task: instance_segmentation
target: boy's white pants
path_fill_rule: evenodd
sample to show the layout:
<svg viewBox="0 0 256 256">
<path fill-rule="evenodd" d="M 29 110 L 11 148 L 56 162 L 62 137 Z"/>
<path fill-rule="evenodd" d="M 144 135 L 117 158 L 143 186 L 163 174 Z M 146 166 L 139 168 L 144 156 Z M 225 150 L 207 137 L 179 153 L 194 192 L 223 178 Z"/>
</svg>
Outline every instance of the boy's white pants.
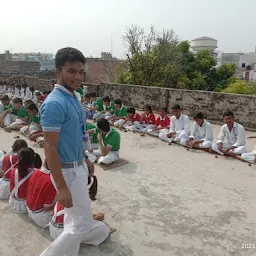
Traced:
<svg viewBox="0 0 256 256">
<path fill-rule="evenodd" d="M 117 121 L 114 123 L 114 126 L 119 127 L 123 125 L 124 128 L 130 131 L 133 131 L 134 129 L 134 125 L 129 121 L 128 121 L 124 124 L 123 124 L 125 120 L 121 119 Z"/>
<path fill-rule="evenodd" d="M 230 150 L 230 152 L 237 155 L 241 155 L 241 154 L 245 153 L 246 149 L 245 146 L 240 146 L 232 150 Z M 225 155 L 220 151 L 218 150 L 218 146 L 217 143 L 212 143 L 211 149 L 217 153 L 221 155 Z M 224 150 L 225 149 L 232 147 L 232 145 L 227 143 L 223 143 L 222 145 Z"/>
<path fill-rule="evenodd" d="M 203 149 L 210 148 L 211 148 L 212 144 L 212 141 L 204 140 L 203 142 L 199 144 L 199 147 Z M 203 139 L 196 138 L 191 141 L 200 141 Z"/>
<path fill-rule="evenodd" d="M 60 235 L 41 255 L 46 256 L 78 256 L 80 245 L 82 241 L 87 244 L 98 245 L 104 241 L 109 235 L 109 230 L 106 225 L 102 222 L 97 221 L 93 220 L 93 216 L 91 211 L 89 195 L 88 190 L 86 185 L 88 182 L 88 170 L 85 164 L 74 168 L 62 169 L 62 172 L 67 185 L 72 195 L 73 207 L 64 209 L 64 231 Z"/>
<path fill-rule="evenodd" d="M 93 152 L 95 156 L 100 156 L 100 157 L 98 161 L 99 164 L 110 164 L 118 160 L 119 160 L 119 151 L 110 151 L 106 156 L 102 156 L 101 150 L 94 150 Z"/>
<path fill-rule="evenodd" d="M 135 123 L 134 121 L 134 129 L 136 132 L 140 132 L 145 133 L 147 132 L 147 130 L 151 129 L 155 126 L 152 124 L 141 124 L 141 123 L 136 121 Z"/>
<path fill-rule="evenodd" d="M 48 225 L 51 219 L 51 215 L 52 211 L 47 211 L 43 210 L 37 213 L 32 211 L 27 207 L 27 210 L 29 218 L 33 220 L 39 227 L 44 227 Z"/>
<path fill-rule="evenodd" d="M 171 132 L 167 130 L 166 131 L 159 134 L 159 138 L 162 140 L 167 141 L 165 142 L 170 142 L 174 141 L 180 143 L 182 145 L 186 145 L 188 138 L 188 136 L 186 132 L 184 131 L 180 131 L 176 132 L 176 134 L 170 138 L 167 137 L 167 135 Z"/>
<path fill-rule="evenodd" d="M 4 178 L 0 178 L 0 199 L 3 200 L 8 200 L 10 196 L 10 181 Z"/>
<path fill-rule="evenodd" d="M 255 156 L 256 152 L 254 150 L 253 152 L 245 153 L 242 154 L 241 157 L 244 161 L 251 163 L 255 163 Z"/>
<path fill-rule="evenodd" d="M 18 118 L 16 118 L 16 120 L 9 125 L 11 129 L 15 129 L 13 130 L 17 129 L 18 125 L 25 123 L 24 121 Z"/>
<path fill-rule="evenodd" d="M 41 129 L 38 125 L 32 124 L 28 126 L 24 126 L 20 129 L 20 133 L 21 133 L 26 136 L 28 136 L 32 134 L 32 133 L 40 130 Z"/>
<path fill-rule="evenodd" d="M 4 119 L 4 124 L 5 126 L 9 126 L 11 123 L 15 122 L 15 121 L 17 117 L 18 116 L 16 116 L 12 114 L 7 114 Z"/>
<path fill-rule="evenodd" d="M 146 131 L 148 132 L 147 133 L 152 136 L 159 137 L 161 133 L 164 133 L 165 134 L 169 132 L 169 129 L 165 129 L 157 130 L 150 129 Z"/>
</svg>

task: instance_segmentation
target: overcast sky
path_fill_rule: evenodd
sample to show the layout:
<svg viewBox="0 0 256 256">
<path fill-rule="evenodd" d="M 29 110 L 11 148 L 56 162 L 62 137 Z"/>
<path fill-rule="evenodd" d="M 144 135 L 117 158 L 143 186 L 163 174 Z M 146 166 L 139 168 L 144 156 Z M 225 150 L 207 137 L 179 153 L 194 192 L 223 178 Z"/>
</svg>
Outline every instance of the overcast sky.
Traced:
<svg viewBox="0 0 256 256">
<path fill-rule="evenodd" d="M 245 1 L 239 0 L 89 0 L 43 0 L 39 1 L 31 0 L 0 0 L 0 53 L 8 49 L 14 52 L 49 52 L 54 53 L 60 48 L 67 46 L 77 47 L 87 56 L 98 57 L 102 51 L 111 51 L 111 36 L 113 44 L 113 55 L 123 58 L 124 48 L 121 37 L 129 25 L 136 24 L 146 29 L 152 24 L 159 30 L 166 29 L 172 29 L 184 40 L 190 40 L 202 36 L 209 36 L 218 40 L 218 50 L 226 52 L 249 52 L 254 51 L 256 44 L 256 33 L 254 27 L 256 23 L 256 0 L 249 0 Z"/>
</svg>

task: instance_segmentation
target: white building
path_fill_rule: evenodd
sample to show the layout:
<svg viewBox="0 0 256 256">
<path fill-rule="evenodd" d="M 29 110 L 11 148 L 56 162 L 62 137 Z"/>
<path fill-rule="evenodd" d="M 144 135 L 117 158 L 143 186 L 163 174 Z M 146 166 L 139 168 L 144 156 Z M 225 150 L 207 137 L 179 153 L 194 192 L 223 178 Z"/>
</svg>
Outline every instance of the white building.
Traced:
<svg viewBox="0 0 256 256">
<path fill-rule="evenodd" d="M 191 41 L 191 47 L 194 52 L 197 52 L 204 49 L 207 49 L 213 52 L 218 48 L 217 43 L 218 41 L 216 39 L 209 37 L 204 36 L 202 37 L 196 38 Z"/>
</svg>

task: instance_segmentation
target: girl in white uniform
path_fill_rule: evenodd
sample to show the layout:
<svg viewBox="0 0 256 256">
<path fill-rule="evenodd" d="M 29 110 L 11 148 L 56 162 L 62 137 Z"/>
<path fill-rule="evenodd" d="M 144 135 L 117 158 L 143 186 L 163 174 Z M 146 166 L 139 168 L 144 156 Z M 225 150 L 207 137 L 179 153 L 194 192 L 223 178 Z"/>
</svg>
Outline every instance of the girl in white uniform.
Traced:
<svg viewBox="0 0 256 256">
<path fill-rule="evenodd" d="M 12 147 L 12 154 L 10 155 L 5 155 L 3 159 L 2 169 L 3 175 L 3 176 L 0 180 L 0 199 L 4 200 L 8 200 L 10 195 L 10 178 L 11 170 L 17 166 L 18 159 L 17 154 L 18 151 L 23 148 L 27 148 L 27 142 L 24 140 L 19 139 L 15 141 Z"/>
<path fill-rule="evenodd" d="M 12 205 L 13 212 L 18 213 L 27 213 L 27 207 L 26 202 L 27 192 L 29 184 L 29 180 L 34 170 L 34 168 L 41 168 L 42 162 L 42 161 L 39 155 L 34 152 L 33 149 L 29 148 L 22 148 L 18 153 L 18 161 L 17 168 L 12 169 L 10 176 L 10 201 Z"/>
</svg>

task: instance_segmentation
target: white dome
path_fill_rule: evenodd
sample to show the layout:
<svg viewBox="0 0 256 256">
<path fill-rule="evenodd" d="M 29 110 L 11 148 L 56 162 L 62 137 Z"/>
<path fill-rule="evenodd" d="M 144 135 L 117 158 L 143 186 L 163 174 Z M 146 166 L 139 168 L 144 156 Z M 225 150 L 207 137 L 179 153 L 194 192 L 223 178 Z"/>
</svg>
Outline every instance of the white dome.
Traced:
<svg viewBox="0 0 256 256">
<path fill-rule="evenodd" d="M 191 43 L 191 47 L 193 51 L 199 51 L 203 49 L 208 49 L 213 51 L 218 48 L 217 44 L 217 40 L 213 38 L 204 36 L 192 40 Z"/>
</svg>

